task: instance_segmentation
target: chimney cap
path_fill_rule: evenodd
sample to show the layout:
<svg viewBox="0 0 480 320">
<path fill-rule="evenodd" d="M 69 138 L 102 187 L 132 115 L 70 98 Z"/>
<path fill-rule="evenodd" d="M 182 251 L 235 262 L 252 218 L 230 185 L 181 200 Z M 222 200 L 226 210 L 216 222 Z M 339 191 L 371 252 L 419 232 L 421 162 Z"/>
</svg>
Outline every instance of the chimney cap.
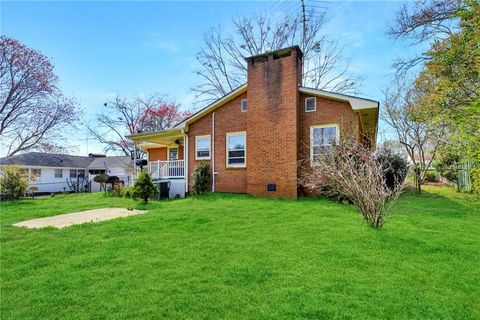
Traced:
<svg viewBox="0 0 480 320">
<path fill-rule="evenodd" d="M 291 50 L 296 50 L 297 52 L 297 56 L 299 57 L 303 57 L 303 53 L 298 45 L 287 47 L 276 50 L 270 51 L 245 58 L 246 61 L 248 61 L 259 58 L 268 58 L 268 56 L 276 54 L 281 55 L 293 51 Z"/>
</svg>

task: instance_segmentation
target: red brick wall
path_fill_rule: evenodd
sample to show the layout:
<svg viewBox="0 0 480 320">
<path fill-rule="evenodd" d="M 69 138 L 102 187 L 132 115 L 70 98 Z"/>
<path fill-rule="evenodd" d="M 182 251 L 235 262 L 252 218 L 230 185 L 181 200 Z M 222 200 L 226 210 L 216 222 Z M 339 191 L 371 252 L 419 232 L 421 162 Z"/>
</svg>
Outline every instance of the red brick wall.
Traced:
<svg viewBox="0 0 480 320">
<path fill-rule="evenodd" d="M 340 137 L 344 134 L 352 134 L 360 138 L 360 134 L 359 129 L 360 125 L 358 113 L 354 112 L 349 103 L 321 97 L 316 97 L 316 111 L 312 112 L 305 112 L 305 99 L 312 96 L 301 93 L 299 96 L 298 108 L 299 114 L 299 160 L 310 160 L 310 127 L 312 126 L 328 124 L 337 124 L 340 128 Z M 341 132 L 344 131 L 348 131 L 349 133 Z"/>
<path fill-rule="evenodd" d="M 192 182 L 192 173 L 199 160 L 195 160 L 195 136 L 209 135 L 212 136 L 212 113 L 215 112 L 215 135 L 214 139 L 215 149 L 215 164 L 214 169 L 217 173 L 215 176 L 215 191 L 222 192 L 228 192 L 243 193 L 247 192 L 247 176 L 245 168 L 226 168 L 226 133 L 246 131 L 247 127 L 247 112 L 241 112 L 240 106 L 241 100 L 247 98 L 247 94 L 244 93 L 226 103 L 221 107 L 207 114 L 198 120 L 189 125 L 188 131 L 189 141 L 189 158 L 188 162 L 189 170 L 189 190 Z M 207 161 L 212 165 L 212 153 L 211 159 Z"/>
<path fill-rule="evenodd" d="M 247 177 L 248 182 L 247 191 L 252 195 L 297 198 L 297 105 L 299 77 L 301 65 L 301 61 L 296 50 L 292 50 L 290 56 L 274 59 L 270 54 L 267 61 L 261 61 L 249 60 L 248 65 L 248 88 L 247 137 Z M 267 183 L 276 183 L 276 191 L 272 192 L 267 191 Z"/>
<path fill-rule="evenodd" d="M 166 147 L 160 147 L 158 148 L 152 148 L 148 149 L 148 160 L 151 161 L 155 161 L 159 160 L 164 161 L 168 160 L 168 148 Z M 184 158 L 184 149 L 183 145 L 179 145 L 178 148 L 178 160 L 183 160 Z"/>
<path fill-rule="evenodd" d="M 154 148 L 148 149 L 148 160 L 151 161 L 155 161 L 160 160 L 164 161 L 167 160 L 167 148 L 165 147 L 161 147 L 163 148 Z"/>
</svg>

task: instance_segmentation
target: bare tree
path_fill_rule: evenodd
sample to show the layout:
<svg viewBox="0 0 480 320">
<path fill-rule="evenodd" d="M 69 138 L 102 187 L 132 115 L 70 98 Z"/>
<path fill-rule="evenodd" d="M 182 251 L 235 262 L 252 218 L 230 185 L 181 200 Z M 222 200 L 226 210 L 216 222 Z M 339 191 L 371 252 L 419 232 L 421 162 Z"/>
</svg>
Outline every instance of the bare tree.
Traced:
<svg viewBox="0 0 480 320">
<path fill-rule="evenodd" d="M 362 145 L 355 139 L 343 139 L 339 145 L 335 145 L 319 154 L 312 163 L 302 161 L 300 165 L 299 180 L 300 184 L 312 192 L 319 192 L 331 196 L 340 196 L 349 200 L 360 212 L 368 224 L 375 228 L 382 227 L 389 211 L 403 190 L 404 184 L 404 174 L 391 174 L 394 170 L 392 165 L 386 157 L 381 160 L 372 153 L 369 149 Z M 387 180 L 388 175 L 395 180 L 390 186 Z"/>
<path fill-rule="evenodd" d="M 219 98 L 246 82 L 247 65 L 244 58 L 257 54 L 299 44 L 304 54 L 304 61 L 303 84 L 315 88 L 347 93 L 347 92 L 356 93 L 361 80 L 348 74 L 348 70 L 350 61 L 342 56 L 342 49 L 337 42 L 328 40 L 321 32 L 326 22 L 325 15 L 314 10 L 306 10 L 305 17 L 295 14 L 287 15 L 279 22 L 275 22 L 266 12 L 250 16 L 243 16 L 232 20 L 234 28 L 232 32 L 225 32 L 220 26 L 209 30 L 203 36 L 203 45 L 197 57 L 200 66 L 196 73 L 200 79 L 199 85 L 193 89 L 200 101 L 211 101 Z"/>
<path fill-rule="evenodd" d="M 97 114 L 93 125 L 87 125 L 87 128 L 91 135 L 99 142 L 105 145 L 105 151 L 120 152 L 129 156 L 134 147 L 124 136 L 147 131 L 153 132 L 170 128 L 189 115 L 191 113 L 180 110 L 180 105 L 173 102 L 167 102 L 164 96 L 152 95 L 145 97 L 136 97 L 130 98 L 117 95 L 112 99 L 104 104 L 105 110 Z"/>
<path fill-rule="evenodd" d="M 453 34 L 458 26 L 455 15 L 458 9 L 465 6 L 465 1 L 451 0 L 424 0 L 418 1 L 403 3 L 397 12 L 396 18 L 390 26 L 387 34 L 395 39 L 405 40 L 412 45 L 417 45 L 447 38 Z M 416 66 L 420 66 L 430 59 L 426 52 L 421 53 L 409 58 L 396 60 L 394 66 L 398 73 L 403 75 L 408 71 Z"/>
<path fill-rule="evenodd" d="M 381 115 L 382 119 L 395 131 L 398 142 L 403 146 L 417 172 L 417 184 L 419 191 L 425 177 L 425 174 L 430 167 L 435 157 L 438 150 L 445 142 L 445 138 L 447 133 L 445 127 L 436 123 L 430 123 L 428 119 L 419 117 L 420 110 L 421 92 L 412 84 L 402 78 L 396 78 L 393 85 L 383 91 L 384 96 L 383 101 L 383 111 Z"/>
<path fill-rule="evenodd" d="M 25 46 L 16 40 L 1 35 L 0 40 L 0 138 L 3 145 L 6 149 L 8 155 L 13 155 L 19 152 L 34 149 L 57 149 L 62 147 L 58 143 L 75 124 L 78 119 L 79 113 L 75 100 L 64 96 L 58 86 L 58 79 L 53 70 L 53 66 L 47 57 L 36 51 Z"/>
</svg>

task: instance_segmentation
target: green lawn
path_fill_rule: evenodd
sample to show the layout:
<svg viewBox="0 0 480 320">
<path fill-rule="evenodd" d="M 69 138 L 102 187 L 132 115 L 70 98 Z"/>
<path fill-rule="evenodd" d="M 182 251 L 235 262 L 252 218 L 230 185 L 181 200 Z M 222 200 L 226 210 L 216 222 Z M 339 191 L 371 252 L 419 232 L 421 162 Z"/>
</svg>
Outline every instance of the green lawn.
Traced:
<svg viewBox="0 0 480 320">
<path fill-rule="evenodd" d="M 303 199 L 298 201 L 257 199 L 242 195 L 210 195 L 203 198 L 149 203 L 146 214 L 94 224 L 87 224 L 60 229 L 29 230 L 12 227 L 12 223 L 28 219 L 106 206 L 132 207 L 136 205 L 130 200 L 105 197 L 102 193 L 61 196 L 48 199 L 1 203 L 1 319 L 293 319 L 480 319 L 480 206 L 477 198 L 445 188 L 430 187 L 421 196 L 411 193 L 404 194 L 382 230 L 373 230 L 363 223 L 361 217 L 352 207 L 318 199 Z"/>
</svg>

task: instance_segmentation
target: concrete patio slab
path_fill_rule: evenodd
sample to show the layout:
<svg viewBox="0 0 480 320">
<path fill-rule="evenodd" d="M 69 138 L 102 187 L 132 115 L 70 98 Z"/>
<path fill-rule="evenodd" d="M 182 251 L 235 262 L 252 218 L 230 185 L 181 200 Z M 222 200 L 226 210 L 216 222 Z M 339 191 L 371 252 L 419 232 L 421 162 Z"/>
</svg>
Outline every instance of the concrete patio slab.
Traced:
<svg viewBox="0 0 480 320">
<path fill-rule="evenodd" d="M 25 227 L 31 229 L 35 229 L 49 227 L 61 228 L 84 223 L 97 222 L 109 220 L 121 217 L 146 213 L 148 211 L 142 210 L 131 210 L 123 208 L 102 208 L 100 209 L 95 209 L 72 213 L 64 214 L 48 217 L 29 220 L 13 224 L 13 226 L 20 227 Z"/>
</svg>

